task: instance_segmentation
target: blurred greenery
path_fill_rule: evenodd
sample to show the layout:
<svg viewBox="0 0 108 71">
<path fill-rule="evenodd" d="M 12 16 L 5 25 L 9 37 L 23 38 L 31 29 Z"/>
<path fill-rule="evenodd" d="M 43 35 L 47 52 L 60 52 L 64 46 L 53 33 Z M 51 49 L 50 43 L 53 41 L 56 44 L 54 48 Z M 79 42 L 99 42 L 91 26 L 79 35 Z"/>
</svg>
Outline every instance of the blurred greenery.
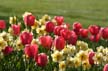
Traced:
<svg viewBox="0 0 108 71">
<path fill-rule="evenodd" d="M 101 26 L 107 26 L 108 24 L 108 7 L 107 9 L 108 5 L 108 0 L 0 0 L 0 19 L 3 19 L 8 20 L 8 17 L 11 16 L 15 15 L 21 17 L 24 12 L 27 11 L 31 12 L 35 15 L 39 17 L 40 17 L 45 14 L 47 14 L 51 16 L 60 15 L 64 16 L 65 18 L 65 22 L 69 22 L 71 25 L 74 21 L 78 21 L 82 23 L 84 27 L 88 27 L 89 24 L 97 24 Z"/>
</svg>

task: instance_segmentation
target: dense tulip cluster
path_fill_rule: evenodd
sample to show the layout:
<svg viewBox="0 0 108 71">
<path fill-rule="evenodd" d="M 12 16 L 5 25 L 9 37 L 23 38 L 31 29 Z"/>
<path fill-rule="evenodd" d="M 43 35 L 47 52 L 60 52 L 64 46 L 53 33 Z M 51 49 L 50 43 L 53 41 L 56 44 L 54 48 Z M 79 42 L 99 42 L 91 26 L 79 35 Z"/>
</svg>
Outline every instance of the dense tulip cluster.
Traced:
<svg viewBox="0 0 108 71">
<path fill-rule="evenodd" d="M 100 44 L 95 46 L 95 44 L 98 44 L 101 40 L 102 42 L 104 41 L 107 43 L 108 39 L 108 27 L 101 27 L 97 25 L 91 25 L 87 28 L 84 28 L 81 23 L 77 22 L 74 22 L 72 25 L 64 22 L 64 17 L 62 16 L 56 16 L 53 18 L 47 15 L 45 15 L 40 19 L 36 19 L 36 18 L 32 13 L 26 12 L 23 16 L 23 22 L 22 22 L 15 17 L 10 17 L 9 22 L 10 23 L 6 23 L 4 20 L 0 20 L 0 66 L 1 69 L 0 70 L 4 70 L 7 71 L 7 70 L 11 71 L 15 70 L 20 71 L 25 70 L 30 71 L 28 70 L 45 71 L 81 71 L 85 70 L 90 71 L 108 71 L 108 51 L 107 44 L 105 44 L 105 43 L 101 45 Z M 8 24 L 9 26 L 6 25 Z"/>
</svg>

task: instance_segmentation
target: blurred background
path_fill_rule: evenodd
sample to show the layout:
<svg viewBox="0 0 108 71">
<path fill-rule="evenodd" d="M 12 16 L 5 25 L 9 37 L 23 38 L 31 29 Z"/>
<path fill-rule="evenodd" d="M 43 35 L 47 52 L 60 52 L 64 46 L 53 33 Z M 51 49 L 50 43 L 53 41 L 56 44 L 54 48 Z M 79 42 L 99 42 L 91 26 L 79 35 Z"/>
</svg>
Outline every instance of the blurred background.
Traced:
<svg viewBox="0 0 108 71">
<path fill-rule="evenodd" d="M 52 17 L 57 15 L 64 16 L 65 20 L 65 22 L 67 22 L 71 24 L 76 21 L 77 21 L 83 24 L 84 27 L 88 27 L 91 24 L 97 24 L 101 26 L 108 26 L 108 0 L 0 0 L 0 19 L 4 19 L 8 21 L 9 17 L 10 16 L 14 16 L 14 15 L 19 17 L 22 18 L 22 14 L 26 11 L 31 12 L 37 17 L 40 18 L 45 14 L 47 14 L 51 16 Z"/>
</svg>

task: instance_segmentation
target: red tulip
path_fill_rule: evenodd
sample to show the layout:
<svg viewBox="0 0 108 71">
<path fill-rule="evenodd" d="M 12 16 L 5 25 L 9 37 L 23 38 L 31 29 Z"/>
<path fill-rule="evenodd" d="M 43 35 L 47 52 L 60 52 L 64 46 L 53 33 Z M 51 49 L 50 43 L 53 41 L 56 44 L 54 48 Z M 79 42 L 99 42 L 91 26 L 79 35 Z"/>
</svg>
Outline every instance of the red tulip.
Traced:
<svg viewBox="0 0 108 71">
<path fill-rule="evenodd" d="M 57 25 L 62 25 L 64 21 L 64 17 L 62 16 L 55 16 L 54 20 L 55 19 L 57 23 Z"/>
<path fill-rule="evenodd" d="M 88 37 L 88 29 L 80 29 L 80 36 L 84 38 Z"/>
<path fill-rule="evenodd" d="M 63 29 L 60 31 L 60 35 L 63 37 L 64 37 L 65 40 L 68 40 L 71 36 L 71 31 L 67 29 Z"/>
<path fill-rule="evenodd" d="M 101 38 L 101 34 L 97 34 L 95 37 L 95 42 L 98 42 Z"/>
<path fill-rule="evenodd" d="M 88 55 L 89 59 L 89 62 L 92 66 L 94 63 L 94 62 L 93 58 L 95 54 L 95 52 L 91 51 L 93 52 L 89 52 L 89 57 Z"/>
<path fill-rule="evenodd" d="M 35 22 L 35 16 L 32 15 L 32 14 L 28 14 L 30 15 L 24 16 L 24 21 L 25 25 L 29 26 L 33 26 Z"/>
<path fill-rule="evenodd" d="M 2 29 L 2 30 L 6 28 L 6 22 L 4 20 L 0 20 L 0 29 Z"/>
<path fill-rule="evenodd" d="M 75 29 L 80 30 L 82 27 L 81 23 L 77 22 L 74 22 L 73 25 L 73 29 Z"/>
<path fill-rule="evenodd" d="M 20 25 L 13 24 L 11 27 L 13 31 L 14 36 L 15 35 L 19 35 L 20 33 Z"/>
<path fill-rule="evenodd" d="M 3 48 L 3 51 L 4 55 L 10 55 L 8 54 L 12 53 L 13 49 L 11 46 L 6 46 L 4 50 Z"/>
<path fill-rule="evenodd" d="M 65 28 L 60 26 L 55 26 L 54 31 L 53 31 L 55 35 L 61 36 L 60 35 L 60 31 Z"/>
<path fill-rule="evenodd" d="M 73 29 L 77 35 L 81 34 L 79 33 L 81 28 L 82 28 L 82 27 L 81 23 L 77 22 L 73 23 Z"/>
<path fill-rule="evenodd" d="M 108 27 L 107 27 L 103 29 L 101 33 L 102 33 L 102 37 L 105 39 L 108 39 Z"/>
<path fill-rule="evenodd" d="M 38 45 L 36 44 L 30 44 L 32 45 L 28 44 L 27 44 L 24 49 L 24 51 L 25 55 L 29 57 L 30 58 L 35 58 L 33 57 L 37 58 L 38 54 Z"/>
<path fill-rule="evenodd" d="M 65 41 L 63 37 L 61 36 L 59 36 L 55 38 L 54 43 L 55 46 L 57 50 L 62 50 L 65 46 Z"/>
<path fill-rule="evenodd" d="M 101 36 L 102 35 L 98 34 L 96 35 L 91 35 L 89 38 L 90 40 L 94 42 L 98 42 L 100 40 Z"/>
<path fill-rule="evenodd" d="M 53 40 L 51 36 L 41 36 L 39 39 L 41 45 L 46 48 L 49 49 L 51 49 L 52 44 Z"/>
<path fill-rule="evenodd" d="M 22 33 L 21 32 L 20 39 L 23 45 L 30 44 L 33 38 L 33 37 L 32 33 L 26 32 L 26 31 Z"/>
<path fill-rule="evenodd" d="M 72 33 L 70 38 L 68 39 L 68 43 L 73 45 L 77 45 L 76 44 L 78 38 L 76 34 L 74 33 Z"/>
<path fill-rule="evenodd" d="M 103 69 L 103 71 L 108 71 L 108 64 L 106 64 Z"/>
<path fill-rule="evenodd" d="M 100 27 L 96 25 L 91 25 L 91 27 L 90 25 L 88 29 L 89 31 L 92 35 L 97 35 L 99 33 L 100 29 Z"/>
<path fill-rule="evenodd" d="M 46 31 L 50 33 L 53 32 L 55 26 L 54 23 L 49 21 L 49 22 L 46 23 Z"/>
<path fill-rule="evenodd" d="M 38 66 L 43 67 L 47 65 L 48 61 L 47 55 L 44 53 L 40 53 L 39 55 L 38 53 L 38 58 L 35 59 L 35 61 L 36 61 Z"/>
</svg>

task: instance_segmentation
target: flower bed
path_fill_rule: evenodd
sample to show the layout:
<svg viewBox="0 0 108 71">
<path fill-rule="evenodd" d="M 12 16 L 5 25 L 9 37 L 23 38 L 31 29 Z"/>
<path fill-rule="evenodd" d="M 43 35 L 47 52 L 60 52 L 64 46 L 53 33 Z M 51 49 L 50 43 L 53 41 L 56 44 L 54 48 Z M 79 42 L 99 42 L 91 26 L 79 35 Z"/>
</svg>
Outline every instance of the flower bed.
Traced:
<svg viewBox="0 0 108 71">
<path fill-rule="evenodd" d="M 23 16 L 23 22 L 18 20 L 19 19 L 14 16 L 15 17 L 10 17 L 9 22 L 9 24 L 5 24 L 7 23 L 3 20 L 0 20 L 0 70 L 3 71 L 49 71 L 103 71 L 108 71 L 108 47 L 107 49 L 108 43 L 108 27 L 101 27 L 97 25 L 90 25 L 87 29 L 83 27 L 81 23 L 77 22 L 74 22 L 72 25 L 64 22 L 64 17 L 62 16 L 56 16 L 53 18 L 47 15 L 45 15 L 40 19 L 36 19 L 36 18 L 32 13 L 26 12 Z"/>
</svg>

